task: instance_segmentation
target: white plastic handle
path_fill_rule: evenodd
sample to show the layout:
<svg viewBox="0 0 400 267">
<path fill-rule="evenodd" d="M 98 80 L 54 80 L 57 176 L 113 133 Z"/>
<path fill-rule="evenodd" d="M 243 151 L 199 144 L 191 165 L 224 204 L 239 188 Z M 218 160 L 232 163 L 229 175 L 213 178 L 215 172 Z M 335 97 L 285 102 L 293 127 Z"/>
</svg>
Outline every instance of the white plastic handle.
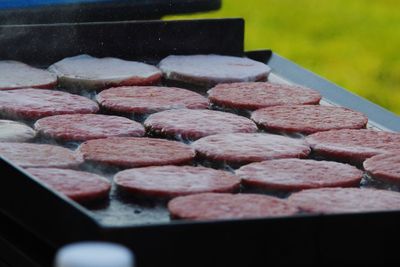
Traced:
<svg viewBox="0 0 400 267">
<path fill-rule="evenodd" d="M 134 257 L 132 252 L 125 247 L 117 244 L 102 242 L 81 242 L 68 245 L 65 246 L 58 251 L 55 260 L 55 267 L 134 267 Z"/>
</svg>

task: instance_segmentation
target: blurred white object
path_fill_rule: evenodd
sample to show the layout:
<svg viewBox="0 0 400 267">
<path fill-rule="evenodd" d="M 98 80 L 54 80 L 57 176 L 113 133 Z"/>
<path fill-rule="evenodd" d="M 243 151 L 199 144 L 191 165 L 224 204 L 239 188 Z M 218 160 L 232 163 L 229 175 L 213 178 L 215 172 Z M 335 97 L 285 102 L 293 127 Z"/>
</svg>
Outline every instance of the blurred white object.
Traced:
<svg viewBox="0 0 400 267">
<path fill-rule="evenodd" d="M 55 267 L 134 267 L 134 257 L 131 251 L 125 247 L 117 244 L 102 242 L 81 242 L 64 246 L 57 253 L 55 261 Z"/>
</svg>

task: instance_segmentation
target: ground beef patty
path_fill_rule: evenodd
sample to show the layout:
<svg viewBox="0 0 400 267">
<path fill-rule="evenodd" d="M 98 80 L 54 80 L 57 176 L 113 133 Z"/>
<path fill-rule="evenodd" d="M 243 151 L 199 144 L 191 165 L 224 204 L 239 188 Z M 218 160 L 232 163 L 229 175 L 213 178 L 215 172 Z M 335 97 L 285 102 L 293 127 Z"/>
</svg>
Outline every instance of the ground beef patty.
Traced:
<svg viewBox="0 0 400 267">
<path fill-rule="evenodd" d="M 316 91 L 311 89 L 298 86 L 276 84 L 265 82 L 253 82 L 251 83 L 242 83 L 220 84 L 208 91 L 208 97 L 211 103 L 222 107 L 246 110 L 254 110 L 266 107 L 284 105 L 295 105 L 318 104 L 322 96 Z"/>
<path fill-rule="evenodd" d="M 171 80 L 204 86 L 211 86 L 220 83 L 242 82 L 259 81 L 266 81 L 271 69 L 265 64 L 252 60 L 248 58 L 217 55 L 193 55 L 183 56 L 171 55 L 162 60 L 159 64 L 165 78 Z"/>
<path fill-rule="evenodd" d="M 371 189 L 347 188 L 322 188 L 320 189 L 311 189 L 298 192 L 291 195 L 288 200 L 291 204 L 298 206 L 304 211 L 315 213 L 346 213 L 378 211 L 393 210 L 400 210 L 400 193 L 391 191 Z"/>
<path fill-rule="evenodd" d="M 79 149 L 83 156 L 85 161 L 120 167 L 130 168 L 137 167 L 168 165 L 182 165 L 190 163 L 194 157 L 195 154 L 191 147 L 179 142 L 160 139 L 148 138 L 122 137 L 113 137 L 111 138 L 90 140 L 83 143 Z"/>
<path fill-rule="evenodd" d="M 154 197 L 168 198 L 185 195 L 208 192 L 215 192 L 228 193 L 238 191 L 240 184 L 240 180 L 237 176 L 225 171 L 212 169 L 203 167 L 183 166 L 171 166 L 149 167 L 130 169 L 117 173 L 114 179 L 115 183 L 121 188 L 130 193 L 136 195 Z"/>
<path fill-rule="evenodd" d="M 306 140 L 311 146 L 316 155 L 326 158 L 358 164 L 362 163 L 366 159 L 375 155 L 388 152 L 394 150 L 400 150 L 400 133 L 396 133 L 377 131 L 366 129 L 355 130 L 349 129 L 344 129 L 342 130 L 334 130 L 316 133 L 308 136 Z"/>
<path fill-rule="evenodd" d="M 24 142 L 28 141 L 32 139 L 36 136 L 36 132 L 30 127 L 22 123 L 8 120 L 0 120 L 0 142 Z"/>
<path fill-rule="evenodd" d="M 74 114 L 72 115 L 59 115 L 43 118 L 39 120 L 35 123 L 35 128 L 41 135 L 63 141 L 83 141 L 93 139 L 97 139 L 109 137 L 128 136 L 134 136 L 136 137 L 143 136 L 145 132 L 143 126 L 139 123 L 123 117 L 94 114 Z"/>
<path fill-rule="evenodd" d="M 0 91 L 0 116 L 23 119 L 38 119 L 43 117 L 61 114 L 95 113 L 99 110 L 97 103 L 85 97 L 54 90 L 40 90 L 28 88 L 29 89 L 23 89 L 7 91 Z"/>
<path fill-rule="evenodd" d="M 199 157 L 207 159 L 214 162 L 221 162 L 234 165 L 239 164 L 245 164 L 253 162 L 257 162 L 266 160 L 284 158 L 302 158 L 307 157 L 310 152 L 310 148 L 301 140 L 277 135 L 260 133 L 234 133 L 232 134 L 221 134 L 209 136 L 198 140 L 192 144 Z"/>
<path fill-rule="evenodd" d="M 55 190 L 78 202 L 83 202 L 106 198 L 108 195 L 111 188 L 111 183 L 107 179 L 95 174 L 86 172 L 53 168 L 29 168 L 25 170 L 36 178 Z"/>
<path fill-rule="evenodd" d="M 83 161 L 80 155 L 68 149 L 58 146 L 43 144 L 17 143 L 0 143 L 0 156 L 4 157 L 8 159 L 13 163 L 22 167 L 27 168 L 77 168 Z"/>
<path fill-rule="evenodd" d="M 14 61 L 0 61 L 0 90 L 7 90 L 25 88 L 29 87 L 33 88 L 52 89 L 57 83 L 57 76 L 52 73 L 45 70 L 35 68 L 20 62 Z"/>
<path fill-rule="evenodd" d="M 364 114 L 346 108 L 330 106 L 308 105 L 295 105 L 293 106 L 284 106 L 270 107 L 257 110 L 251 114 L 251 119 L 254 121 L 261 127 L 269 131 L 273 132 L 296 133 L 309 134 L 322 131 L 326 131 L 336 129 L 364 129 L 369 119 Z"/>
<path fill-rule="evenodd" d="M 110 112 L 144 114 L 148 114 L 165 110 L 172 109 L 186 108 L 191 109 L 206 109 L 208 106 L 208 100 L 199 94 L 188 90 L 173 87 L 137 86 L 132 86 L 128 87 L 119 87 L 113 88 L 103 91 L 97 95 L 97 100 L 101 107 Z"/>
<path fill-rule="evenodd" d="M 251 218 L 262 217 L 272 217 L 293 215 L 298 212 L 298 208 L 284 200 L 270 196 L 253 194 L 237 194 L 211 193 L 205 193 L 179 197 L 172 200 L 168 203 L 168 207 L 171 217 L 179 219 L 200 220 L 227 219 Z"/>
<path fill-rule="evenodd" d="M 390 183 L 400 184 L 400 149 L 398 151 L 392 154 L 384 154 L 375 156 L 364 161 L 363 165 L 368 174 L 375 179 Z"/>
<path fill-rule="evenodd" d="M 345 187 L 358 186 L 363 176 L 364 172 L 350 165 L 335 162 L 298 159 L 279 159 L 277 160 L 271 160 L 245 165 L 235 172 L 242 179 L 242 183 L 246 186 L 260 188 L 272 191 L 297 191 L 305 189 L 325 187 Z"/>
<path fill-rule="evenodd" d="M 63 87 L 70 88 L 78 88 L 88 90 L 107 88 L 113 86 L 136 85 L 148 85 L 158 83 L 161 79 L 162 75 L 160 70 L 154 66 L 139 62 L 122 60 L 117 58 L 113 58 L 109 57 L 105 58 L 97 58 L 86 55 L 80 55 L 78 56 L 66 58 L 50 66 L 49 70 L 57 75 L 60 83 Z"/>
<path fill-rule="evenodd" d="M 234 132 L 251 133 L 257 131 L 257 126 L 250 120 L 244 117 L 229 113 L 210 110 L 189 110 L 179 109 L 177 110 L 169 110 L 153 114 L 148 117 L 144 123 L 147 130 L 149 130 L 153 134 L 186 139 L 195 140 L 205 136 L 222 133 L 236 133 Z"/>
</svg>

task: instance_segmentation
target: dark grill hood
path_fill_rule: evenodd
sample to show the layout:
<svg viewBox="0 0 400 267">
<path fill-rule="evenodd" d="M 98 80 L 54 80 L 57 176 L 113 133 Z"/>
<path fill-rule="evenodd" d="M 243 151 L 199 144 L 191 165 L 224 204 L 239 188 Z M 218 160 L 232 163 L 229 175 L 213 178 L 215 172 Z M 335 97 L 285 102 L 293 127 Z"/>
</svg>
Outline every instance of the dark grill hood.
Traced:
<svg viewBox="0 0 400 267">
<path fill-rule="evenodd" d="M 39 24 L 60 23 L 83 22 L 110 21 L 140 20 L 151 19 L 158 19 L 165 15 L 201 12 L 220 9 L 221 5 L 221 0 L 102 0 L 98 1 L 92 0 L 53 0 L 31 1 L 6 0 L 0 3 L 0 25 L 21 24 Z"/>
</svg>

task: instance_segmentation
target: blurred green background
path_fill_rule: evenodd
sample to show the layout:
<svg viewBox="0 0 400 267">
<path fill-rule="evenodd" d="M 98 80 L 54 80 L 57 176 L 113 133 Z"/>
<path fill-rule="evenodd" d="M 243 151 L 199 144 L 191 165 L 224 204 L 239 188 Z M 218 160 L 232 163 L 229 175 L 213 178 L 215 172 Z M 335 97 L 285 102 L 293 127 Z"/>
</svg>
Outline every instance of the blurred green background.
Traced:
<svg viewBox="0 0 400 267">
<path fill-rule="evenodd" d="M 400 38 L 400 0 L 269 0 L 223 0 L 223 6 L 221 10 L 204 14 L 165 17 L 168 19 L 201 18 L 242 17 L 246 20 L 246 50 L 265 48 L 269 48 L 282 55 L 342 86 L 400 115 Z"/>
</svg>

